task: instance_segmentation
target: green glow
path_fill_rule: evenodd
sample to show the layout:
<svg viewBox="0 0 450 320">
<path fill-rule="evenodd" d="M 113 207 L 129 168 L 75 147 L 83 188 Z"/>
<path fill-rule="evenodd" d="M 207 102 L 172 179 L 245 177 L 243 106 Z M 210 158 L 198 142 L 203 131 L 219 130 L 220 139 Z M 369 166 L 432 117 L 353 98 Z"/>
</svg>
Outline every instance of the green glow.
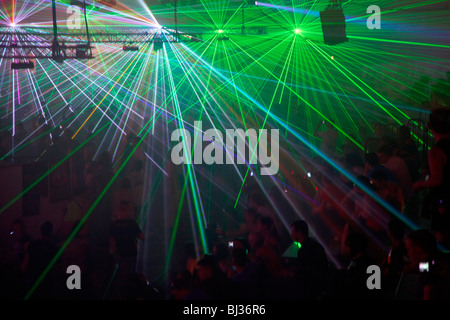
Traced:
<svg viewBox="0 0 450 320">
<path fill-rule="evenodd" d="M 167 256 L 162 260 L 167 274 L 181 233 L 185 231 L 182 221 L 187 217 L 192 228 L 187 235 L 207 253 L 208 243 L 205 230 L 213 213 L 227 202 L 241 210 L 245 205 L 245 184 L 257 181 L 265 194 L 269 192 L 260 178 L 249 175 L 249 165 L 230 165 L 225 170 L 230 183 L 218 180 L 216 167 L 185 166 L 171 167 L 170 151 L 170 134 L 177 128 L 191 128 L 194 121 L 202 121 L 219 130 L 238 128 L 278 128 L 282 139 L 280 175 L 274 178 L 282 185 L 289 182 L 289 173 L 305 174 L 308 157 L 315 157 L 334 167 L 347 179 L 354 178 L 339 162 L 320 152 L 319 140 L 313 133 L 318 121 L 332 120 L 339 133 L 338 150 L 342 150 L 345 141 L 364 152 L 362 132 L 373 137 L 376 125 L 397 126 L 408 123 L 421 126 L 429 113 L 419 105 L 429 97 L 429 92 L 418 83 L 423 75 L 429 75 L 433 84 L 446 77 L 445 72 L 450 69 L 448 33 L 450 29 L 448 10 L 427 10 L 435 5 L 443 4 L 444 0 L 410 1 L 343 1 L 348 42 L 333 46 L 324 45 L 319 13 L 326 4 L 322 1 L 288 1 L 281 6 L 275 1 L 266 1 L 266 6 L 238 1 L 213 1 L 199 0 L 192 4 L 178 1 L 178 29 L 184 35 L 200 37 L 200 42 L 164 42 L 160 50 L 152 43 L 139 43 L 140 52 L 123 52 L 121 43 L 94 43 L 95 58 L 91 60 L 67 60 L 62 65 L 46 59 L 36 61 L 36 70 L 11 72 L 10 60 L 0 58 L 0 117 L 2 121 L 1 133 L 9 137 L 20 120 L 28 126 L 29 138 L 15 137 L 14 141 L 5 140 L 6 152 L 0 156 L 2 162 L 23 155 L 48 134 L 57 135 L 59 126 L 71 129 L 75 140 L 81 145 L 25 188 L 1 204 L 0 217 L 6 219 L 10 208 L 89 142 L 96 141 L 95 155 L 107 149 L 114 157 L 115 178 L 109 184 L 108 189 L 131 156 L 119 153 L 131 132 L 142 139 L 139 145 L 146 148 L 146 172 L 153 180 L 147 177 L 145 202 L 148 207 L 159 202 L 158 191 L 166 186 L 166 179 L 179 179 L 180 198 L 174 207 L 158 213 L 141 211 L 138 218 L 143 225 L 150 223 L 152 214 L 173 218 L 168 240 Z M 148 31 L 150 27 L 162 27 L 158 31 L 170 40 L 174 26 L 174 2 L 149 4 L 141 0 L 111 8 L 87 9 L 92 32 L 108 32 L 119 35 L 125 29 Z M 38 30 L 50 35 L 52 22 L 48 15 L 49 3 L 45 1 L 38 6 L 19 6 L 7 1 L 0 6 L 0 20 L 7 26 L 12 19 L 22 31 L 37 30 L 30 27 L 22 28 L 28 20 L 39 16 Z M 372 4 L 379 5 L 382 11 L 381 30 L 368 30 L 366 20 L 371 16 L 365 9 Z M 32 123 L 36 116 L 44 116 L 51 127 L 31 135 L 35 129 Z M 62 253 L 99 202 L 100 196 L 57 254 Z M 432 136 L 414 136 L 420 148 L 430 147 L 426 140 Z M 58 14 L 63 15 L 70 1 L 58 1 Z M 54 259 L 35 286 L 39 284 L 53 265 Z M 292 190 L 303 200 L 302 190 Z M 414 223 L 403 217 L 408 225 L 415 227 Z M 61 18 L 60 29 L 67 31 Z M 295 207 L 295 211 L 300 215 L 303 208 Z M 195 137 L 194 142 L 201 143 L 201 137 Z M 389 208 L 393 216 L 399 214 Z"/>
</svg>

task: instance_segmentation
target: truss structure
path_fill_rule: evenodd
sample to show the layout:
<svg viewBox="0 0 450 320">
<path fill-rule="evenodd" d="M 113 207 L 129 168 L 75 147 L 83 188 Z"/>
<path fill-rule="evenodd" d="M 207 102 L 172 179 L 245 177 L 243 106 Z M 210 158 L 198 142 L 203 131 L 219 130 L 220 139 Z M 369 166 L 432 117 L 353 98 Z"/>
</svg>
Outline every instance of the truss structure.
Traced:
<svg viewBox="0 0 450 320">
<path fill-rule="evenodd" d="M 92 49 L 92 44 L 104 44 L 108 43 L 129 46 L 135 44 L 151 43 L 174 42 L 185 42 L 202 41 L 194 36 L 184 34 L 177 34 L 166 29 L 155 28 L 111 30 L 106 31 L 98 30 L 91 32 L 88 39 L 86 33 L 72 30 L 66 30 L 63 32 L 58 32 L 58 38 L 56 42 L 51 29 L 39 28 L 5 28 L 0 31 L 0 59 L 11 59 L 22 61 L 33 59 L 52 59 L 56 60 L 77 59 L 89 59 L 93 58 Z M 59 56 L 54 56 L 56 51 Z"/>
</svg>

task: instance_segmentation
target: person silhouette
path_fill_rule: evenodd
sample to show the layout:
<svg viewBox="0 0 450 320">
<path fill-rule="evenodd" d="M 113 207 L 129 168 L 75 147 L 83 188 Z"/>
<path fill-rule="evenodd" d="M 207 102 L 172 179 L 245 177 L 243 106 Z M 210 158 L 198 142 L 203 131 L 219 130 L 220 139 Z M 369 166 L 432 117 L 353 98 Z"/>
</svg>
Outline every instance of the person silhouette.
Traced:
<svg viewBox="0 0 450 320">
<path fill-rule="evenodd" d="M 130 204 L 126 201 L 120 202 L 118 215 L 116 219 L 112 221 L 110 235 L 110 249 L 109 253 L 115 258 L 117 268 L 117 272 L 119 279 L 126 279 L 131 274 L 135 272 L 137 254 L 138 250 L 138 240 L 144 241 L 145 237 L 144 234 L 137 223 L 135 219 L 131 218 L 133 214 L 130 210 Z"/>
<path fill-rule="evenodd" d="M 338 132 L 334 125 L 334 120 L 328 121 L 320 121 L 317 126 L 314 132 L 314 136 L 319 138 L 321 140 L 320 149 L 325 155 L 333 158 L 337 156 L 337 150 Z M 324 130 L 319 130 L 324 124 L 326 129 Z"/>
<path fill-rule="evenodd" d="M 321 298 L 328 284 L 329 276 L 329 268 L 328 259 L 323 246 L 309 235 L 309 227 L 305 220 L 296 220 L 291 225 L 291 233 L 292 239 L 300 244 L 300 248 L 297 254 L 297 263 L 294 277 L 298 285 L 299 297 L 303 299 L 311 299 L 316 300 Z"/>
<path fill-rule="evenodd" d="M 408 262 L 403 269 L 394 298 L 398 300 L 446 300 L 450 298 L 450 266 L 448 254 L 443 252 L 438 248 L 436 239 L 430 230 L 422 228 L 409 232 L 406 237 L 405 242 L 408 258 Z"/>
<path fill-rule="evenodd" d="M 49 221 L 45 221 L 40 226 L 40 237 L 30 242 L 25 258 L 22 264 L 22 271 L 27 276 L 28 284 L 31 294 L 31 289 L 37 285 L 36 289 L 31 296 L 32 299 L 51 299 L 55 298 L 56 288 L 56 284 L 55 282 L 59 274 L 60 260 L 61 259 L 53 260 L 57 258 L 58 247 L 52 238 L 53 232 L 53 223 Z M 50 266 L 50 269 L 46 269 Z"/>
<path fill-rule="evenodd" d="M 429 128 L 433 136 L 435 143 L 428 151 L 428 160 L 429 174 L 427 179 L 415 182 L 413 186 L 414 191 L 417 192 L 424 190 L 428 190 L 423 202 L 422 216 L 430 219 L 430 228 L 436 233 L 438 233 L 438 237 L 447 234 L 447 238 L 450 234 L 450 141 L 450 108 L 433 109 L 429 117 Z"/>
</svg>

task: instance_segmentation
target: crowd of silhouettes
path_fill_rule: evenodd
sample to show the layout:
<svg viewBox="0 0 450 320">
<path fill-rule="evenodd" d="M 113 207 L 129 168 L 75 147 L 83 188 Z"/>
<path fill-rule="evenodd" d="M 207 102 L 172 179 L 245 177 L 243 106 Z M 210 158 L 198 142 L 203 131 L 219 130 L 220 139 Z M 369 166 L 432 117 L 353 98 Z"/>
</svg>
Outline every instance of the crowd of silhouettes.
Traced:
<svg viewBox="0 0 450 320">
<path fill-rule="evenodd" d="M 353 173 L 353 181 L 325 163 L 317 163 L 316 180 L 317 188 L 314 200 L 302 218 L 291 215 L 291 221 L 283 220 L 273 205 L 277 193 L 266 196 L 259 189 L 248 193 L 248 205 L 235 228 L 212 229 L 208 236 L 209 246 L 206 252 L 190 243 L 184 244 L 185 261 L 173 267 L 165 297 L 174 300 L 257 299 L 296 299 L 305 300 L 348 299 L 450 299 L 450 261 L 446 252 L 450 244 L 449 181 L 450 133 L 449 129 L 450 109 L 441 108 L 431 111 L 428 126 L 435 140 L 428 152 L 426 167 L 421 167 L 417 149 L 401 134 L 398 139 L 382 136 L 376 150 L 359 154 L 354 150 L 335 158 Z M 115 173 L 108 153 L 101 153 L 95 162 L 91 158 L 92 150 L 85 146 L 79 158 L 74 158 L 79 188 L 68 204 L 61 227 L 55 231 L 51 221 L 46 221 L 40 227 L 40 238 L 34 239 L 27 235 L 23 220 L 17 219 L 12 223 L 6 263 L 1 264 L 9 276 L 4 282 L 10 292 L 2 292 L 3 296 L 19 298 L 34 289 L 33 298 L 40 299 L 158 299 L 162 296 L 151 288 L 143 275 L 136 272 L 137 244 L 145 238 L 137 219 L 142 205 L 142 159 L 133 158 L 131 163 L 96 205 L 95 214 L 89 215 L 89 209 L 110 182 Z M 88 289 L 82 292 L 69 292 L 60 287 L 67 275 L 61 266 L 77 264 L 84 273 L 83 286 Z M 373 264 L 381 268 L 381 290 L 369 289 L 367 285 L 367 268 Z M 415 231 L 406 222 L 410 219 L 428 222 Z M 420 211 L 408 205 L 418 198 L 421 200 Z M 115 281 L 108 283 L 114 274 Z"/>
<path fill-rule="evenodd" d="M 72 174 L 73 194 L 66 202 L 60 224 L 55 226 L 50 217 L 39 226 L 39 236 L 35 238 L 31 236 L 34 225 L 26 227 L 25 218 L 18 218 L 12 221 L 8 237 L 2 249 L 4 254 L 1 261 L 2 275 L 5 279 L 5 285 L 1 291 L 1 296 L 6 298 L 21 299 L 28 297 L 32 299 L 123 299 L 136 297 L 136 293 L 132 293 L 132 287 L 139 288 L 147 287 L 147 283 L 142 274 L 136 272 L 136 264 L 138 245 L 145 237 L 138 220 L 143 201 L 143 166 L 142 159 L 135 156 L 130 158 L 128 166 L 118 173 L 109 154 L 105 152 L 99 153 L 94 161 L 93 144 L 89 143 L 80 148 L 75 142 L 63 143 L 64 139 L 56 138 L 51 150 L 44 153 L 52 160 L 60 160 L 68 153 L 74 152 L 70 160 Z M 83 290 L 67 290 L 66 283 L 67 275 L 65 267 L 75 265 L 81 269 Z M 138 298 L 154 296 L 154 291 L 149 288 L 138 294 Z"/>
<path fill-rule="evenodd" d="M 358 154 L 351 151 L 334 157 L 354 175 L 352 180 L 325 163 L 319 164 L 316 174 L 317 192 L 306 217 L 292 220 L 287 228 L 267 197 L 260 190 L 249 194 L 249 206 L 243 213 L 241 224 L 232 230 L 214 230 L 209 240 L 219 249 L 198 257 L 197 267 L 192 270 L 192 259 L 189 269 L 175 274 L 172 280 L 172 299 L 222 299 L 230 296 L 251 299 L 280 299 L 319 300 L 336 299 L 341 300 L 376 299 L 398 300 L 409 299 L 450 299 L 449 221 L 450 213 L 448 207 L 449 195 L 450 146 L 450 108 L 437 108 L 430 111 L 428 127 L 434 139 L 425 162 L 421 161 L 417 144 L 410 138 L 411 134 L 404 125 L 398 128 L 399 136 L 391 136 L 380 133 L 378 146 L 372 150 Z M 380 289 L 373 289 L 367 284 L 369 266 L 378 266 L 380 271 Z M 220 282 L 224 289 L 219 295 L 207 285 Z M 209 280 L 205 282 L 205 265 L 209 266 Z M 293 245 L 295 254 L 285 255 L 291 249 Z"/>
<path fill-rule="evenodd" d="M 333 119 L 321 120 L 314 133 L 321 141 L 320 151 L 350 173 L 345 175 L 320 157 L 312 160 L 310 182 L 314 184 L 314 193 L 301 212 L 290 211 L 277 191 L 267 194 L 256 188 L 248 192 L 247 205 L 235 227 L 216 228 L 214 221 L 210 221 L 206 231 L 208 248 L 199 248 L 193 243 L 185 243 L 181 251 L 185 256 L 172 259 L 178 263 L 170 268 L 164 295 L 151 287 L 143 274 L 135 272 L 139 242 L 145 241 L 145 230 L 140 229 L 139 218 L 145 205 L 144 154 L 139 147 L 140 139 L 130 134 L 115 163 L 108 152 L 96 153 L 92 143 L 77 145 L 69 128 L 62 134 L 49 135 L 49 127 L 40 118 L 33 125 L 32 132 L 42 138 L 23 152 L 34 160 L 46 159 L 61 160 L 69 154 L 74 195 L 68 200 L 61 226 L 55 230 L 53 223 L 47 220 L 38 226 L 40 237 L 30 238 L 23 219 L 16 219 L 12 222 L 1 265 L 1 298 L 22 298 L 32 291 L 34 299 L 163 299 L 180 300 L 266 299 L 271 300 L 446 299 L 450 298 L 450 107 L 430 108 L 427 129 L 434 140 L 429 149 L 421 150 L 408 126 L 402 125 L 393 129 L 375 125 L 376 148 L 360 150 L 347 141 L 340 152 L 337 145 L 339 132 Z M 68 292 L 64 286 L 67 275 L 63 267 L 72 264 L 81 266 L 84 290 Z M 381 290 L 368 287 L 368 266 L 380 266 Z M 20 138 L 30 134 L 19 124 L 15 135 Z M 433 101 L 442 101 L 442 94 L 437 92 Z"/>
</svg>

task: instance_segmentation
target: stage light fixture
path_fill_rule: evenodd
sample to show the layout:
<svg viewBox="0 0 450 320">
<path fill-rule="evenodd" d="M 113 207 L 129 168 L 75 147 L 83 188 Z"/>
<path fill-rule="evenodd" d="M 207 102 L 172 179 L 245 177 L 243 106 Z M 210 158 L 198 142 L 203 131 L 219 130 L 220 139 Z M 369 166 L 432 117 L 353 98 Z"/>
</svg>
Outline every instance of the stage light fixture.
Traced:
<svg viewBox="0 0 450 320">
<path fill-rule="evenodd" d="M 14 70 L 15 70 L 34 69 L 35 67 L 34 63 L 31 61 L 27 61 L 29 62 L 12 62 L 11 65 L 11 69 Z"/>
<path fill-rule="evenodd" d="M 137 46 L 123 46 L 123 51 L 139 51 L 140 48 Z"/>
<path fill-rule="evenodd" d="M 85 44 L 78 44 L 80 45 L 76 45 L 76 58 L 81 59 L 87 59 L 91 57 L 93 55 L 90 53 L 90 49 L 89 45 Z"/>
</svg>

